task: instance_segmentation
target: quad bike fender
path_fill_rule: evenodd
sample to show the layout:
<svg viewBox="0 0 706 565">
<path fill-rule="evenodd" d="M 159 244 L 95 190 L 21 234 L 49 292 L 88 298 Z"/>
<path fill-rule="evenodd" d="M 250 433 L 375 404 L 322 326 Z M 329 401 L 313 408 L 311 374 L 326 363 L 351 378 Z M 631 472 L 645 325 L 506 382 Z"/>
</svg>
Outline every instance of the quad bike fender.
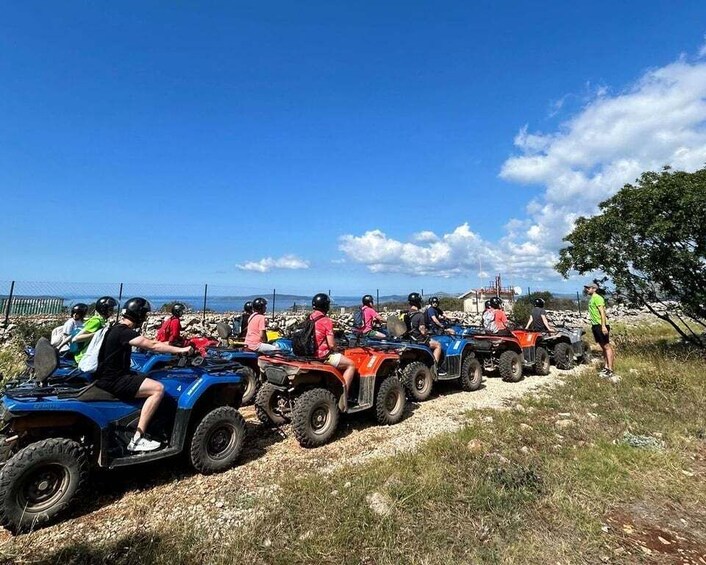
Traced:
<svg viewBox="0 0 706 565">
<path fill-rule="evenodd" d="M 223 391 L 228 390 L 239 391 L 242 398 L 243 379 L 238 373 L 223 375 L 211 375 L 207 374 L 203 375 L 195 381 L 178 397 L 177 410 L 192 410 L 204 394 L 211 394 L 215 391 Z"/>
<path fill-rule="evenodd" d="M 397 351 L 393 351 L 375 350 L 371 351 L 363 348 L 352 348 L 344 350 L 343 354 L 354 362 L 357 371 L 360 377 L 375 376 L 380 373 L 384 365 L 387 370 L 394 371 L 394 367 L 396 367 L 399 361 L 399 355 Z"/>
<path fill-rule="evenodd" d="M 539 345 L 542 339 L 542 335 L 541 332 L 536 332 L 524 330 L 515 330 L 511 332 L 515 337 L 523 350 L 529 347 L 535 347 Z"/>
<path fill-rule="evenodd" d="M 405 344 L 402 348 L 398 350 L 400 362 L 400 365 L 406 365 L 414 361 L 419 361 L 430 367 L 434 365 L 434 358 L 431 349 L 425 346 L 414 344 Z"/>
</svg>

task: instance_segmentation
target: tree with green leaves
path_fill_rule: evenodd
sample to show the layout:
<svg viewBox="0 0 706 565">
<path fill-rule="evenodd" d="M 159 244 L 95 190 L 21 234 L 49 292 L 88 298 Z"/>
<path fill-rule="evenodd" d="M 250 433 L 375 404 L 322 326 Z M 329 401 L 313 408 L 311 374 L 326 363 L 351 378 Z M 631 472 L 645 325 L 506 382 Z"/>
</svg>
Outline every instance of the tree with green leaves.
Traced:
<svg viewBox="0 0 706 565">
<path fill-rule="evenodd" d="M 645 172 L 634 184 L 627 184 L 613 196 L 599 204 L 599 212 L 595 217 L 579 217 L 572 232 L 563 239 L 569 244 L 560 251 L 560 259 L 555 268 L 566 278 L 572 270 L 584 274 L 595 271 L 602 271 L 615 287 L 616 297 L 624 299 L 629 305 L 646 307 L 654 314 L 669 323 L 686 341 L 703 346 L 704 342 L 700 335 L 706 327 L 706 168 L 690 173 L 672 170 L 666 166 L 661 172 Z M 670 307 L 666 301 L 675 301 L 679 307 Z M 661 302 L 667 307 L 658 309 L 653 306 Z"/>
</svg>

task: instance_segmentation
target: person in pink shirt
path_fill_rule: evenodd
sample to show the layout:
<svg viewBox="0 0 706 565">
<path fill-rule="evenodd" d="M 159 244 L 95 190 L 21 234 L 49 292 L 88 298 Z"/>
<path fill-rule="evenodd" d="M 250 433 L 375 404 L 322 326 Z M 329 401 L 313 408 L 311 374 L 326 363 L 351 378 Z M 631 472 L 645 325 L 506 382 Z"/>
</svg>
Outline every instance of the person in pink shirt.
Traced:
<svg viewBox="0 0 706 565">
<path fill-rule="evenodd" d="M 317 358 L 334 367 L 341 371 L 345 384 L 345 394 L 343 395 L 344 409 L 347 409 L 347 401 L 349 389 L 356 372 L 355 366 L 352 360 L 340 353 L 334 352 L 335 346 L 333 327 L 333 322 L 327 315 L 330 308 L 330 299 L 328 295 L 320 292 L 313 297 L 312 302 L 313 311 L 309 318 L 314 321 L 315 327 L 315 337 L 317 345 Z"/>
<path fill-rule="evenodd" d="M 502 300 L 498 297 L 494 297 L 490 299 L 490 305 L 494 312 L 494 324 L 493 333 L 509 334 L 508 323 L 508 319 L 502 307 Z"/>
<path fill-rule="evenodd" d="M 245 347 L 249 350 L 262 353 L 277 350 L 277 346 L 267 343 L 266 324 L 265 314 L 267 303 L 265 298 L 259 297 L 252 301 L 253 312 L 248 321 L 247 329 L 245 339 Z"/>
<path fill-rule="evenodd" d="M 385 334 L 373 328 L 374 323 L 377 322 L 384 325 L 386 323 L 376 311 L 374 308 L 374 301 L 372 295 L 369 294 L 362 297 L 362 304 L 363 326 L 360 331 L 366 337 L 374 339 L 383 339 L 387 336 Z"/>
</svg>

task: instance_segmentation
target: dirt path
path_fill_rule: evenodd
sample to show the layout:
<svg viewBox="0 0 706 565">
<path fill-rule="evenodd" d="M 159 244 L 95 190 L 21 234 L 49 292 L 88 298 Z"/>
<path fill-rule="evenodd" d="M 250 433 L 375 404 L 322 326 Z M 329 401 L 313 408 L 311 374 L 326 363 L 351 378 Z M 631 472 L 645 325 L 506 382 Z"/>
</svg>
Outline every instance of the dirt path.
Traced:
<svg viewBox="0 0 706 565">
<path fill-rule="evenodd" d="M 226 530 L 241 525 L 255 514 L 259 497 L 271 495 L 278 489 L 278 482 L 286 474 L 312 472 L 328 473 L 345 464 L 356 464 L 414 449 L 421 442 L 441 433 L 458 429 L 463 425 L 467 412 L 481 408 L 500 408 L 544 385 L 555 385 L 566 373 L 553 368 L 547 377 L 528 376 L 520 383 L 506 383 L 497 378 L 486 378 L 482 389 L 472 393 L 461 392 L 451 384 L 440 387 L 440 394 L 426 402 L 414 405 L 401 423 L 388 427 L 377 426 L 372 417 L 364 414 L 342 419 L 335 441 L 319 449 L 305 450 L 299 446 L 289 428 L 270 430 L 259 425 L 251 406 L 242 410 L 248 425 L 247 447 L 238 466 L 222 474 L 207 476 L 195 474 L 178 460 L 138 466 L 128 471 L 103 472 L 97 475 L 82 503 L 70 517 L 62 522 L 29 534 L 13 537 L 4 532 L 0 535 L 0 550 L 38 556 L 77 543 L 98 543 L 114 540 L 136 531 L 158 531 L 171 523 L 193 522 L 195 528 L 209 523 L 209 535 L 217 538 Z"/>
</svg>

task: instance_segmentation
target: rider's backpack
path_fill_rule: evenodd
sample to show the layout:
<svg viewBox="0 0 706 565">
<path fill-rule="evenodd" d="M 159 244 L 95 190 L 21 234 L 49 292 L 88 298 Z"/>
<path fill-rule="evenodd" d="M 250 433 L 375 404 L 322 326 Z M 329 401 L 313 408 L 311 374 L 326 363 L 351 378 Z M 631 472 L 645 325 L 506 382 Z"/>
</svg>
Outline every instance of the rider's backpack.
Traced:
<svg viewBox="0 0 706 565">
<path fill-rule="evenodd" d="M 63 330 L 63 325 L 58 326 L 52 330 L 50 342 L 53 347 L 57 347 L 60 344 L 64 337 Z"/>
<path fill-rule="evenodd" d="M 316 355 L 318 347 L 316 340 L 315 321 L 310 316 L 292 333 L 292 349 L 295 355 L 300 356 L 312 357 Z M 321 316 L 315 319 L 320 319 Z"/>
<path fill-rule="evenodd" d="M 110 328 L 110 326 L 106 325 L 95 333 L 78 365 L 79 369 L 84 372 L 89 373 L 95 372 L 98 366 L 99 353 L 106 333 Z"/>
<path fill-rule="evenodd" d="M 495 310 L 488 308 L 490 309 L 485 310 L 482 316 L 483 323 L 482 324 L 485 329 L 494 333 L 497 333 L 498 329 L 495 320 Z"/>
<path fill-rule="evenodd" d="M 353 325 L 354 329 L 361 330 L 364 326 L 364 318 L 363 311 L 362 307 L 357 309 L 354 313 L 353 320 Z"/>
</svg>

